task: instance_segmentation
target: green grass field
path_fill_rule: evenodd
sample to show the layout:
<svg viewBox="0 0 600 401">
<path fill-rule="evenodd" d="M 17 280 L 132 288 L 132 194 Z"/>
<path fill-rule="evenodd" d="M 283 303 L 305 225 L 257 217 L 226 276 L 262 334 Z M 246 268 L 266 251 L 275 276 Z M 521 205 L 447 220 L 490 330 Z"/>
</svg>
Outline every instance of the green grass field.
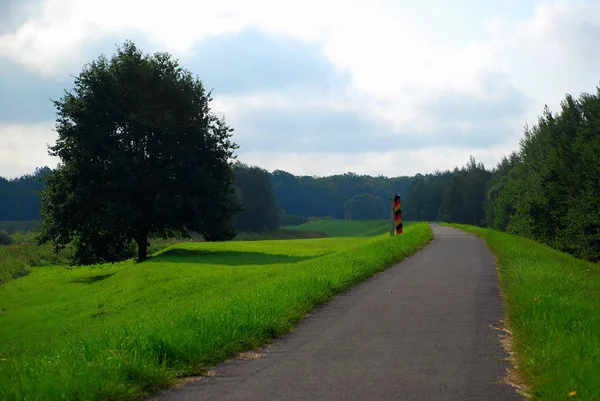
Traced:
<svg viewBox="0 0 600 401">
<path fill-rule="evenodd" d="M 0 289 L 0 399 L 128 399 L 139 398 L 173 382 L 174 378 L 202 373 L 210 366 L 286 333 L 307 313 L 336 294 L 422 248 L 433 236 L 427 224 L 418 224 L 407 228 L 404 235 L 391 238 L 386 234 L 370 238 L 359 237 L 212 243 L 179 243 L 163 250 L 155 257 L 141 264 L 131 262 L 95 267 L 68 268 L 61 266 L 35 268 L 29 275 L 9 282 Z"/>
<path fill-rule="evenodd" d="M 600 265 L 579 260 L 546 246 L 524 238 L 486 229 L 460 225 L 451 225 L 481 236 L 497 259 L 501 285 L 507 308 L 509 328 L 511 332 L 518 373 L 528 388 L 527 392 L 535 398 L 545 400 L 565 399 L 569 393 L 574 392 L 577 399 L 600 400 Z"/>
<path fill-rule="evenodd" d="M 284 228 L 287 230 L 293 230 L 319 232 L 325 233 L 329 237 L 364 237 L 380 235 L 386 233 L 389 235 L 390 225 L 388 220 L 315 220 L 296 226 L 289 226 Z M 414 222 L 403 222 L 403 228 L 410 226 Z"/>
</svg>

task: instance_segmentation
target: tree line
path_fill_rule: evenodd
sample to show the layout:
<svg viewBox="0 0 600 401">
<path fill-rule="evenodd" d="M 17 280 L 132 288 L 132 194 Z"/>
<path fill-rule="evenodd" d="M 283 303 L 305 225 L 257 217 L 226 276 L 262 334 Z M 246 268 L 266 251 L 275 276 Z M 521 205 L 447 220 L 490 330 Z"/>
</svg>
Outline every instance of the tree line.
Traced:
<svg viewBox="0 0 600 401">
<path fill-rule="evenodd" d="M 600 87 L 595 94 L 584 93 L 577 100 L 568 94 L 562 102 L 559 113 L 552 113 L 547 106 L 535 125 L 525 128 L 519 150 L 503 158 L 495 170 L 489 183 L 486 201 L 486 226 L 531 238 L 584 259 L 596 262 L 600 260 Z"/>
<path fill-rule="evenodd" d="M 323 177 L 297 176 L 281 170 L 270 172 L 257 166 L 251 166 L 238 161 L 233 164 L 234 184 L 234 198 L 243 208 L 233 216 L 233 225 L 237 231 L 262 232 L 276 229 L 282 225 L 292 225 L 304 222 L 310 217 L 344 219 L 384 219 L 389 216 L 388 201 L 396 192 L 406 198 L 413 177 L 400 177 L 390 178 L 381 176 L 375 177 L 350 173 Z M 49 167 L 37 168 L 35 173 L 11 180 L 0 178 L 0 220 L 40 220 L 40 203 L 39 192 L 44 189 L 46 180 L 53 172 Z"/>
<path fill-rule="evenodd" d="M 390 198 L 396 193 L 406 197 L 411 181 L 411 177 L 405 176 L 392 177 L 361 175 L 349 172 L 345 174 L 334 175 L 326 177 L 296 176 L 281 170 L 276 170 L 271 173 L 271 179 L 276 200 L 284 212 L 289 215 L 296 215 L 308 217 L 328 217 L 338 219 L 384 219 L 389 216 L 388 203 Z"/>
<path fill-rule="evenodd" d="M 445 191 L 451 183 L 464 182 L 471 186 L 469 179 L 470 175 L 458 170 L 423 175 L 394 177 L 359 175 L 351 172 L 324 177 L 298 176 L 281 170 L 269 171 L 237 161 L 233 165 L 233 198 L 240 208 L 232 217 L 232 224 L 236 231 L 259 233 L 276 229 L 281 226 L 301 224 L 311 218 L 326 218 L 359 220 L 368 219 L 387 219 L 389 215 L 389 199 L 398 193 L 403 199 L 403 213 L 405 220 L 439 221 L 443 200 L 448 203 L 447 209 L 454 212 L 452 201 L 443 197 L 457 191 Z M 35 173 L 12 180 L 0 179 L 0 205 L 3 213 L 0 220 L 40 220 L 40 203 L 39 192 L 44 189 L 46 180 L 53 172 L 49 167 L 37 168 Z M 458 172 L 462 176 L 460 180 L 451 180 Z M 479 164 L 473 168 L 477 171 L 482 170 Z"/>
</svg>

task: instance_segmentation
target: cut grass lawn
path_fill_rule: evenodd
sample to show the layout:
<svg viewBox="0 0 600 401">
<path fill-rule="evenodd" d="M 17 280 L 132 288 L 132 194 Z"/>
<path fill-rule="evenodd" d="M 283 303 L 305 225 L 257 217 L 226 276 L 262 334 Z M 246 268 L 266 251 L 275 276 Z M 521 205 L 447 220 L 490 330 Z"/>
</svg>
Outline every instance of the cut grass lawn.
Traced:
<svg viewBox="0 0 600 401">
<path fill-rule="evenodd" d="M 501 286 L 507 307 L 508 323 L 511 332 L 518 372 L 528 388 L 529 394 L 538 399 L 549 400 L 565 399 L 568 394 L 574 392 L 577 399 L 600 400 L 600 266 L 576 258 L 525 238 L 487 229 L 461 225 L 451 225 L 482 237 L 497 259 Z"/>
<path fill-rule="evenodd" d="M 0 289 L 0 399 L 127 399 L 138 398 L 173 383 L 173 378 L 203 373 L 207 368 L 240 352 L 254 348 L 288 332 L 304 315 L 333 296 L 422 248 L 433 236 L 427 224 L 419 224 L 407 228 L 404 235 L 391 238 L 385 234 L 371 238 L 333 238 L 302 240 L 210 243 L 180 243 L 164 250 L 156 257 L 141 264 L 126 262 L 98 267 L 67 268 L 59 266 L 34 269 L 31 274 L 8 283 Z"/>
<path fill-rule="evenodd" d="M 289 226 L 284 228 L 287 230 L 297 230 L 319 232 L 323 232 L 329 237 L 362 237 L 375 236 L 387 233 L 389 234 L 390 224 L 388 220 L 315 220 L 296 226 Z M 403 222 L 403 228 L 410 226 L 414 222 Z"/>
</svg>

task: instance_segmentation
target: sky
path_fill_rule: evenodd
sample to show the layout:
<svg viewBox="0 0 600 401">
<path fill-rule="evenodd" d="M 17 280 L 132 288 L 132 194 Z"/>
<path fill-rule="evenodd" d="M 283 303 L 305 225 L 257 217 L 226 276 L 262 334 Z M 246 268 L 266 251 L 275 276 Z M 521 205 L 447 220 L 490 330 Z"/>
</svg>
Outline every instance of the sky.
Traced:
<svg viewBox="0 0 600 401">
<path fill-rule="evenodd" d="M 360 174 L 393 176 L 423 174 L 465 165 L 471 154 L 489 168 L 517 148 L 525 126 L 535 124 L 545 105 L 556 112 L 566 94 L 594 93 L 600 82 L 600 1 L 464 0 L 305 0 L 301 1 L 273 0 L 180 0 L 158 1 L 146 0 L 0 0 L 0 176 L 14 178 L 46 165 L 54 168 L 60 160 L 48 156 L 48 146 L 54 144 L 58 134 L 53 130 L 56 110 L 50 99 L 59 99 L 85 64 L 103 55 L 112 56 L 118 46 L 130 39 L 146 53 L 168 51 L 185 68 L 198 76 L 213 95 L 212 110 L 234 128 L 234 140 L 240 147 L 236 153 L 240 161 L 272 171 L 278 169 L 296 174 L 323 176 L 348 172 Z"/>
</svg>

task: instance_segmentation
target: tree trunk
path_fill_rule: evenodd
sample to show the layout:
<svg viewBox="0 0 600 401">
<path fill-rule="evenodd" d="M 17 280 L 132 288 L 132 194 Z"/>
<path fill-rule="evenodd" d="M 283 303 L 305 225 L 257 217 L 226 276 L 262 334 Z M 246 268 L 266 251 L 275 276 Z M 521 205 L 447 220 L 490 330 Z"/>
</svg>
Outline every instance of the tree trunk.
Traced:
<svg viewBox="0 0 600 401">
<path fill-rule="evenodd" d="M 138 255 L 137 262 L 139 263 L 147 259 L 148 244 L 148 240 L 147 235 L 140 235 L 136 241 L 138 245 Z"/>
</svg>

